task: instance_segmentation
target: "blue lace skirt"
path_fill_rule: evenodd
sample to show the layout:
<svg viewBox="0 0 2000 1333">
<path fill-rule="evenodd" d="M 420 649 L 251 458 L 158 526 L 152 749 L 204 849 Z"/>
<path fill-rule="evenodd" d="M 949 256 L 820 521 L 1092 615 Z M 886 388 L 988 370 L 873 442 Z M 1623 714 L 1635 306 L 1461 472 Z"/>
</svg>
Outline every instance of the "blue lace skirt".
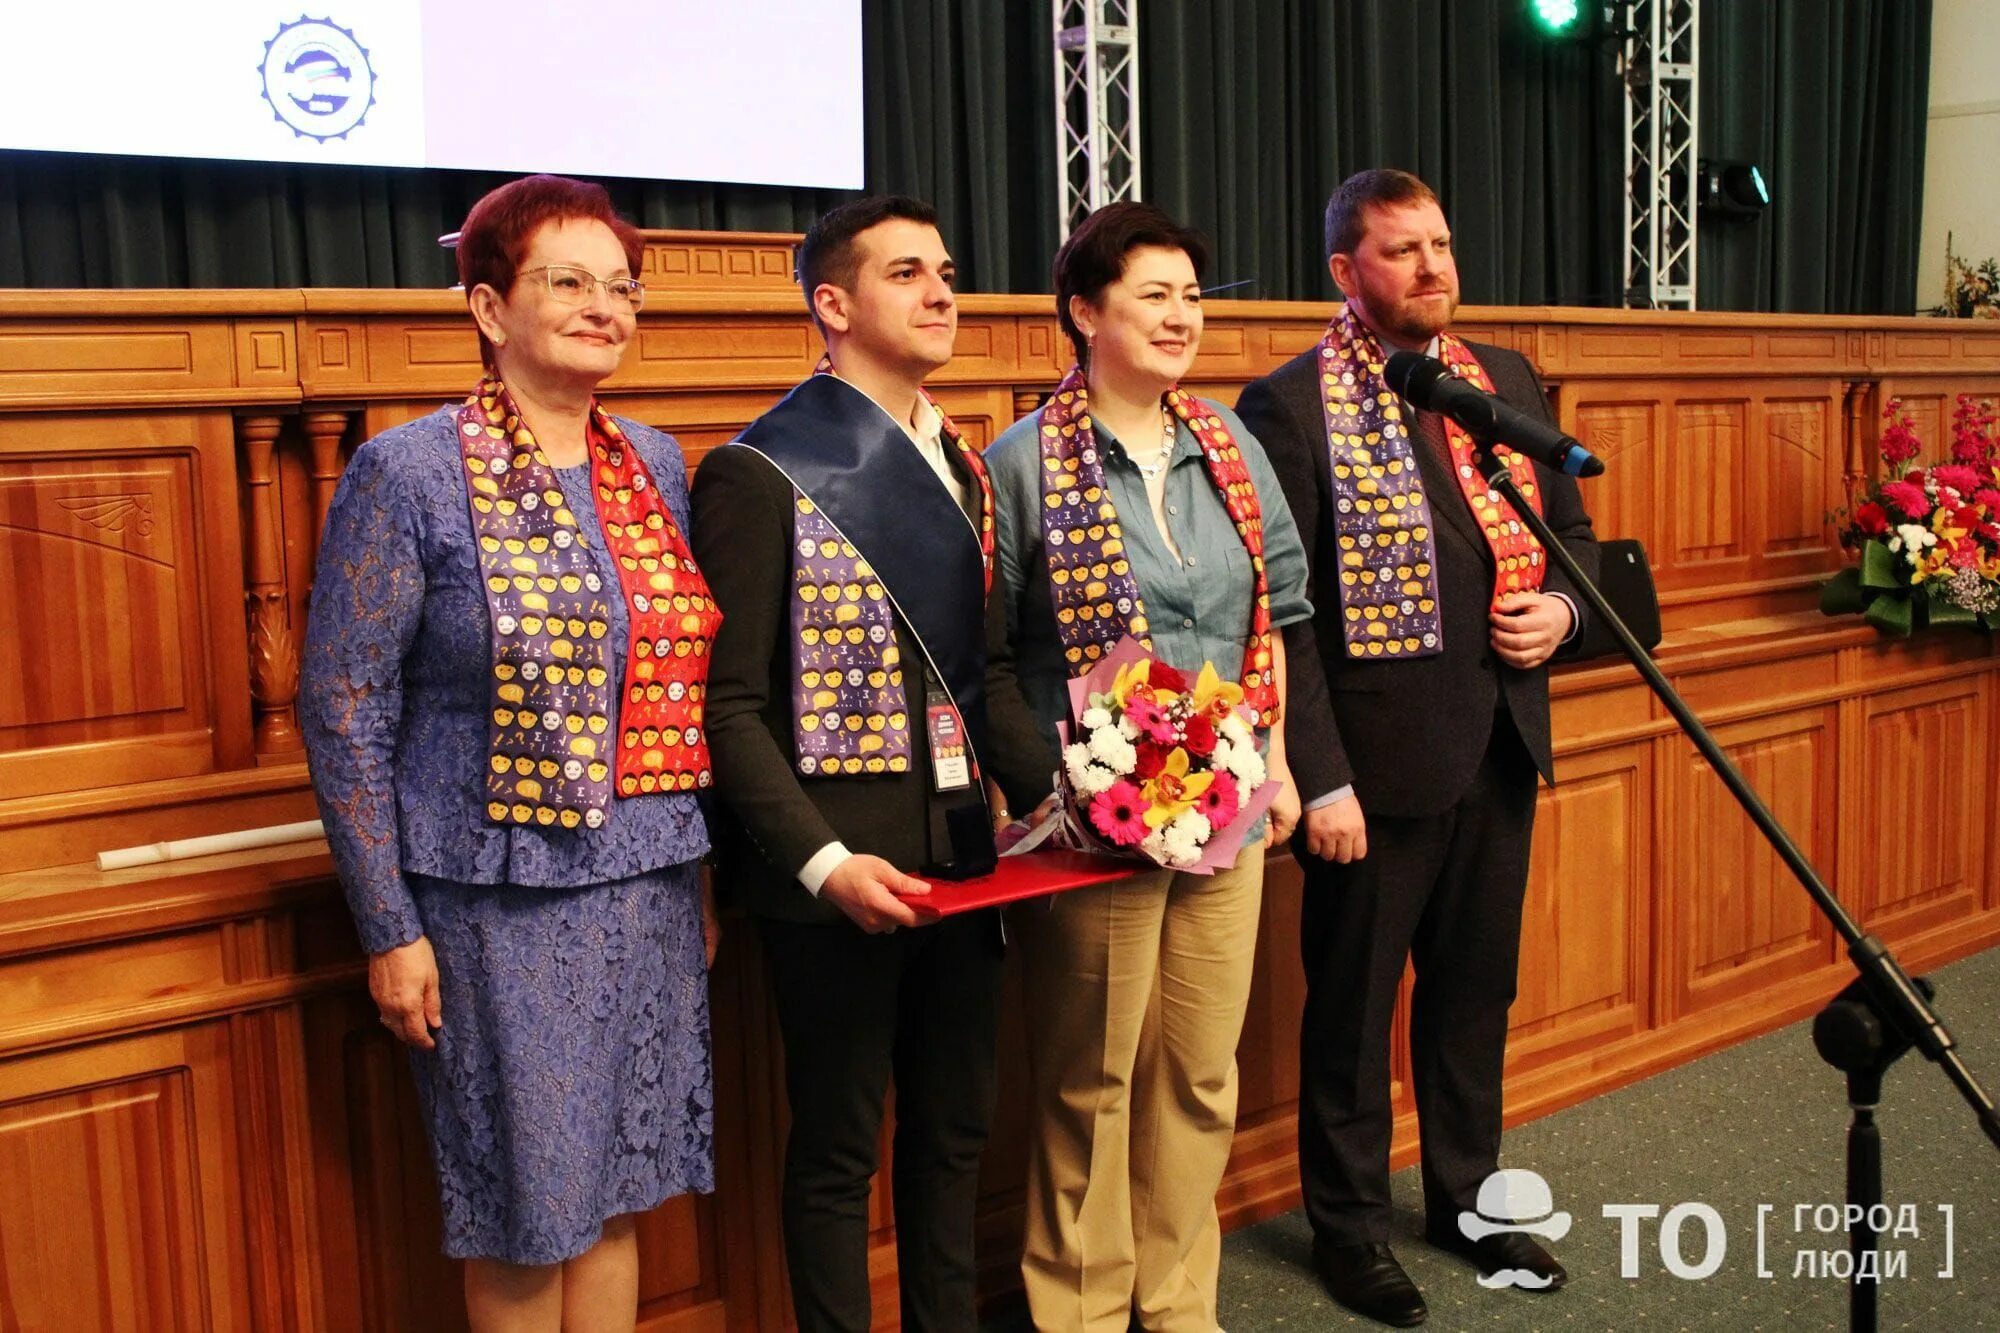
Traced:
<svg viewBox="0 0 2000 1333">
<path fill-rule="evenodd" d="M 443 1025 L 435 1052 L 413 1052 L 413 1065 L 438 1173 L 446 1255 L 532 1264 L 558 1263 L 593 1246 L 607 1218 L 649 1209 L 672 1195 L 713 1190 L 713 1091 L 697 868 L 686 862 L 611 883 L 572 889 L 460 884 L 413 874 L 407 877 L 439 965 Z"/>
</svg>

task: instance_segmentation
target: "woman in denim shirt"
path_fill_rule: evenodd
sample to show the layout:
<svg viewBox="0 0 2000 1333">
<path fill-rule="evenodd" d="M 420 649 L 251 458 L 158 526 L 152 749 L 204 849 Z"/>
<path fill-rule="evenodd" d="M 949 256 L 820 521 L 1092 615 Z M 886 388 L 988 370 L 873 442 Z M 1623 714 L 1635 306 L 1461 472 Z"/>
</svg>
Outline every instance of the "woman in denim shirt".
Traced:
<svg viewBox="0 0 2000 1333">
<path fill-rule="evenodd" d="M 1114 204 L 1091 215 L 1064 244 L 1054 267 L 1059 319 L 1080 363 L 1047 406 L 1005 431 L 986 454 L 996 491 L 999 560 L 1020 687 L 1051 733 L 1066 715 L 1071 672 L 1087 668 L 1071 598 L 1052 595 L 1076 562 L 1076 541 L 1120 540 L 1136 601 L 1109 589 L 1119 624 L 1094 629 L 1096 650 L 1141 627 L 1156 657 L 1193 676 L 1205 662 L 1245 686 L 1251 707 L 1264 714 L 1268 776 L 1282 785 L 1267 822 L 1252 829 L 1233 867 L 1210 876 L 1151 870 L 1112 885 L 1057 895 L 1046 908 L 1021 914 L 1037 1124 L 1030 1152 L 1024 1278 L 1036 1328 L 1125 1330 L 1134 1314 L 1143 1328 L 1215 1329 L 1220 1236 L 1214 1202 L 1233 1136 L 1237 1092 L 1234 1055 L 1249 997 L 1266 846 L 1288 836 L 1300 813 L 1283 754 L 1283 627 L 1308 621 L 1307 560 L 1263 451 L 1228 409 L 1178 390 L 1201 339 L 1200 276 L 1207 250 L 1201 237 L 1147 204 Z M 1117 514 L 1111 525 L 1092 499 L 1099 485 Z M 1223 486 L 1234 488 L 1237 518 L 1226 510 Z M 1043 484 L 1068 472 L 1070 488 Z"/>
</svg>

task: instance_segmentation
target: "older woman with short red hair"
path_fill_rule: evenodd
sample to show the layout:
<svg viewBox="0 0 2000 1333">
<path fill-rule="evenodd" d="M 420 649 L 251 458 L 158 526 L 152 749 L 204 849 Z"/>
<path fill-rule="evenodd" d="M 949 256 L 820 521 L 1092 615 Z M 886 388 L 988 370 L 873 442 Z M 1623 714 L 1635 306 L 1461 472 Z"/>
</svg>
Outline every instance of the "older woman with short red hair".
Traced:
<svg viewBox="0 0 2000 1333">
<path fill-rule="evenodd" d="M 540 175 L 501 186 L 474 205 L 459 239 L 458 265 L 486 370 L 468 398 L 369 440 L 354 453 L 329 513 L 315 577 L 299 699 L 311 770 L 331 849 L 369 962 L 369 988 L 385 1025 L 409 1047 L 438 1172 L 446 1253 L 464 1259 L 467 1309 L 474 1328 L 633 1327 L 639 1269 L 633 1216 L 676 1194 L 713 1188 L 712 1093 L 705 972 L 714 946 L 713 914 L 695 865 L 709 844 L 697 795 L 711 781 L 703 720 L 708 646 L 720 617 L 685 542 L 688 506 L 684 457 L 670 436 L 608 414 L 594 396 L 636 333 L 641 240 L 596 185 Z"/>
</svg>

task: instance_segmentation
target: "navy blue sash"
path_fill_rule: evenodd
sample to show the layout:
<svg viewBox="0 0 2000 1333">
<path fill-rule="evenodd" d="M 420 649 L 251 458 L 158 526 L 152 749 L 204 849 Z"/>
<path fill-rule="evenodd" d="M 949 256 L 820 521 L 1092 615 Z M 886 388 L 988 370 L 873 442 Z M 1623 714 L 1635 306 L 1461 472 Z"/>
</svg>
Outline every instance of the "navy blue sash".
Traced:
<svg viewBox="0 0 2000 1333">
<path fill-rule="evenodd" d="M 832 374 L 810 376 L 734 441 L 763 455 L 824 513 L 877 573 L 898 615 L 915 637 L 960 711 L 977 755 L 985 750 L 987 723 L 985 700 L 984 574 L 979 539 L 970 521 L 901 426 L 863 392 Z M 922 745 L 922 695 L 913 691 L 913 726 Z"/>
</svg>

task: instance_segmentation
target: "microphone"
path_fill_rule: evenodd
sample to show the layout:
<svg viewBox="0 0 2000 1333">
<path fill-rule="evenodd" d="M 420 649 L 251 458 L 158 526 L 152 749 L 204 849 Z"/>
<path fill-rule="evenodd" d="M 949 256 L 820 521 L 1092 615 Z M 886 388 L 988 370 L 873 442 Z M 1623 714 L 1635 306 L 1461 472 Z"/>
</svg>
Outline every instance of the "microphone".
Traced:
<svg viewBox="0 0 2000 1333">
<path fill-rule="evenodd" d="M 1595 477 L 1605 472 L 1605 465 L 1580 442 L 1553 425 L 1520 412 L 1500 399 L 1455 376 L 1441 360 L 1415 352 L 1397 351 L 1388 358 L 1384 375 L 1391 389 L 1419 409 L 1434 411 L 1455 421 L 1482 441 L 1503 443 L 1527 457 L 1573 477 Z"/>
</svg>

